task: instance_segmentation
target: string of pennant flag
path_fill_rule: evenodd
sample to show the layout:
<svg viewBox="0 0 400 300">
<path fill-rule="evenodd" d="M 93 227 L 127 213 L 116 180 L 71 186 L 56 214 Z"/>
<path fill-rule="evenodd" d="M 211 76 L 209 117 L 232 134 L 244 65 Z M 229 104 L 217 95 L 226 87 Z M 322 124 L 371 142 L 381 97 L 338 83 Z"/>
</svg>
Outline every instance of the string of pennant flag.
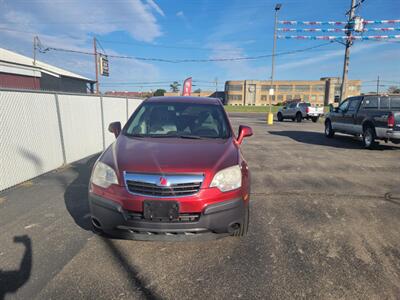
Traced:
<svg viewBox="0 0 400 300">
<path fill-rule="evenodd" d="M 348 39 L 355 40 L 372 40 L 391 39 L 400 39 L 400 35 L 386 35 L 366 36 L 350 36 L 352 37 L 344 36 L 289 36 L 277 35 L 278 39 L 288 39 L 309 40 L 344 40 Z"/>
<path fill-rule="evenodd" d="M 279 24 L 290 25 L 345 25 L 353 22 L 341 21 L 278 21 Z M 393 24 L 400 23 L 400 20 L 364 20 L 363 23 L 366 24 Z"/>
<path fill-rule="evenodd" d="M 280 31 L 285 32 L 345 32 L 349 29 L 341 28 L 279 28 L 276 30 Z M 368 32 L 366 31 L 400 31 L 400 27 L 398 28 L 391 27 L 387 28 L 366 28 L 362 31 Z"/>
<path fill-rule="evenodd" d="M 400 39 L 400 35 L 361 35 L 365 32 L 379 32 L 377 31 L 387 32 L 400 31 L 400 27 L 381 27 L 367 28 L 362 25 L 369 24 L 393 24 L 400 23 L 400 20 L 364 20 L 359 18 L 349 22 L 341 21 L 279 21 L 280 24 L 293 25 L 329 25 L 333 26 L 340 25 L 345 25 L 345 28 L 279 28 L 276 30 L 282 33 L 299 32 L 320 33 L 328 32 L 331 33 L 346 33 L 346 36 L 331 36 L 285 35 L 278 35 L 278 39 L 316 40 L 328 40 L 332 41 L 337 40 L 377 40 L 396 39 Z M 354 35 L 349 35 L 349 32 L 354 32 Z"/>
</svg>

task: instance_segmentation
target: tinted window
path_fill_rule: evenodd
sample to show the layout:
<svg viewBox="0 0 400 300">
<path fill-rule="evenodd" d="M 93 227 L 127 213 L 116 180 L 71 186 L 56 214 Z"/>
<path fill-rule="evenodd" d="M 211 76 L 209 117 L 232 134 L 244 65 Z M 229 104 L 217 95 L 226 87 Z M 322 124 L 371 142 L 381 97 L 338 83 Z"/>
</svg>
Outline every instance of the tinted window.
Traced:
<svg viewBox="0 0 400 300">
<path fill-rule="evenodd" d="M 400 97 L 391 97 L 391 108 L 394 109 L 400 109 Z"/>
<path fill-rule="evenodd" d="M 389 98 L 387 97 L 381 97 L 380 100 L 380 109 L 389 109 Z"/>
<path fill-rule="evenodd" d="M 360 101 L 360 99 L 355 99 L 357 100 L 351 100 L 348 106 L 348 111 L 352 112 L 356 111 L 359 105 Z"/>
<path fill-rule="evenodd" d="M 347 108 L 349 104 L 349 102 L 350 101 L 346 100 L 339 105 L 339 110 L 341 111 L 345 111 Z"/>
<path fill-rule="evenodd" d="M 298 103 L 291 103 L 289 106 L 289 108 L 296 108 L 297 104 Z"/>
<path fill-rule="evenodd" d="M 300 107 L 304 108 L 309 107 L 312 105 L 309 103 L 300 103 Z"/>
<path fill-rule="evenodd" d="M 124 134 L 129 136 L 148 137 L 177 137 L 181 136 L 190 137 L 219 138 L 226 138 L 230 136 L 229 127 L 225 115 L 221 106 L 209 104 L 183 103 L 177 103 L 145 102 L 129 121 L 124 130 Z"/>
<path fill-rule="evenodd" d="M 378 97 L 368 97 L 363 100 L 363 108 L 366 109 L 377 109 L 378 107 Z"/>
</svg>

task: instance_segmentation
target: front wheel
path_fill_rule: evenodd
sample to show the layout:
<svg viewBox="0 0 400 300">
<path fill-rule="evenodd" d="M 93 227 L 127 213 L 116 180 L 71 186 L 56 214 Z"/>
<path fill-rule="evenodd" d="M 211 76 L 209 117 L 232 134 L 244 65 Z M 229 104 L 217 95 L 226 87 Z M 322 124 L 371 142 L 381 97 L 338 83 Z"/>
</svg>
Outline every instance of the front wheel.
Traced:
<svg viewBox="0 0 400 300">
<path fill-rule="evenodd" d="M 319 119 L 319 117 L 312 117 L 312 122 L 316 123 Z"/>
<path fill-rule="evenodd" d="M 279 122 L 282 122 L 283 121 L 283 117 L 282 113 L 279 112 L 277 115 L 277 118 Z"/>
<path fill-rule="evenodd" d="M 332 125 L 330 120 L 327 120 L 325 123 L 325 136 L 329 138 L 332 138 L 333 137 L 335 133 L 333 129 L 332 130 Z"/>
<path fill-rule="evenodd" d="M 242 237 L 246 235 L 247 235 L 249 224 L 249 217 L 250 219 L 249 212 L 249 204 L 248 204 L 245 209 L 244 218 L 243 222 L 238 229 L 235 230 L 232 235 L 236 237 Z"/>
<path fill-rule="evenodd" d="M 378 143 L 375 141 L 376 137 L 375 129 L 373 127 L 369 126 L 368 126 L 364 129 L 363 134 L 363 143 L 365 148 L 368 149 L 373 149 Z"/>
</svg>

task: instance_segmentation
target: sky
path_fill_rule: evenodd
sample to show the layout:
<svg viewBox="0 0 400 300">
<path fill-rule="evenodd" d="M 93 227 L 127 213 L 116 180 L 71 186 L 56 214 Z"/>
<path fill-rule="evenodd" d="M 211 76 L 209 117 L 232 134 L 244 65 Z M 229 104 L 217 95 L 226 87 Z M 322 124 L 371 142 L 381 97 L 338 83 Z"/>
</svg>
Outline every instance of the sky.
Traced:
<svg viewBox="0 0 400 300">
<path fill-rule="evenodd" d="M 51 47 L 93 53 L 93 36 L 99 41 L 99 51 L 116 56 L 128 56 L 132 58 L 110 58 L 110 77 L 100 77 L 101 91 L 146 91 L 160 88 L 169 89 L 169 84 L 174 81 L 182 82 L 187 76 L 194 79 L 194 89 L 215 90 L 215 79 L 219 90 L 223 90 L 225 80 L 257 79 L 262 81 L 271 77 L 271 58 L 228 62 L 210 62 L 170 63 L 135 59 L 131 57 L 171 59 L 212 59 L 270 55 L 272 50 L 275 1 L 265 0 L 0 0 L 0 47 L 32 57 L 32 42 L 34 35 L 38 36 L 44 48 Z M 341 77 L 343 66 L 344 46 L 337 42 L 329 43 L 323 41 L 277 40 L 277 53 L 323 45 L 306 51 L 276 57 L 275 80 L 317 80 L 322 77 Z M 351 50 L 349 78 L 363 80 L 363 92 L 374 91 L 378 74 L 383 85 L 400 85 L 400 40 L 393 41 L 356 41 Z M 279 20 L 320 21 L 346 21 L 345 14 L 350 5 L 350 0 L 281 0 L 282 7 L 278 15 Z M 93 79 L 95 75 L 94 59 L 92 55 L 51 50 L 37 55 L 38 59 Z M 365 0 L 357 13 L 367 20 L 400 19 L 400 0 Z M 385 27 L 400 27 L 398 24 Z M 302 29 L 308 26 L 294 26 Z M 320 25 L 313 28 L 327 28 Z"/>
</svg>

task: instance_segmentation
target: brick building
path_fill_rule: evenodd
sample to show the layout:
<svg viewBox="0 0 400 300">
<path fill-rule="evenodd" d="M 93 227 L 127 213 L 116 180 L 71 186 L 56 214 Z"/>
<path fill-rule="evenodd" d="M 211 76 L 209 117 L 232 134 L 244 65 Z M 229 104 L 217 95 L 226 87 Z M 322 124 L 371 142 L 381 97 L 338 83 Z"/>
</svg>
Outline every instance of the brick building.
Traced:
<svg viewBox="0 0 400 300">
<path fill-rule="evenodd" d="M 311 81 L 299 80 L 274 81 L 273 87 L 274 91 L 274 95 L 269 97 L 269 89 L 271 88 L 270 81 L 251 80 L 233 81 L 226 81 L 225 86 L 225 98 L 226 104 L 233 105 L 254 105 L 259 106 L 268 105 L 270 99 L 272 104 L 276 104 L 291 100 L 298 99 L 317 105 L 327 105 L 335 102 L 340 94 L 340 79 L 333 77 L 325 77 L 318 80 Z M 361 90 L 361 80 L 350 80 L 347 86 L 346 97 L 359 95 Z"/>
</svg>

